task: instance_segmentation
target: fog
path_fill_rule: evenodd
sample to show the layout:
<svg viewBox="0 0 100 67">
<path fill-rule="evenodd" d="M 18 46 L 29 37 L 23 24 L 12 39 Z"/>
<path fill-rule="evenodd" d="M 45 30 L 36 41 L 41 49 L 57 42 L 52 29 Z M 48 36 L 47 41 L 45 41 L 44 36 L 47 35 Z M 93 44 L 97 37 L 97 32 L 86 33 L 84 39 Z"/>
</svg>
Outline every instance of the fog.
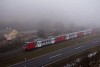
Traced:
<svg viewBox="0 0 100 67">
<path fill-rule="evenodd" d="M 82 25 L 89 26 L 87 25 L 94 26 L 100 26 L 100 0 L 0 0 L 0 23 L 8 24 L 12 23 L 16 25 L 17 24 L 26 24 L 27 26 L 27 24 L 31 25 L 36 26 L 37 21 L 38 22 L 45 21 L 48 23 L 55 23 L 60 22 L 65 24 L 63 25 L 67 25 L 68 23 L 72 23 L 78 25 Z"/>
</svg>

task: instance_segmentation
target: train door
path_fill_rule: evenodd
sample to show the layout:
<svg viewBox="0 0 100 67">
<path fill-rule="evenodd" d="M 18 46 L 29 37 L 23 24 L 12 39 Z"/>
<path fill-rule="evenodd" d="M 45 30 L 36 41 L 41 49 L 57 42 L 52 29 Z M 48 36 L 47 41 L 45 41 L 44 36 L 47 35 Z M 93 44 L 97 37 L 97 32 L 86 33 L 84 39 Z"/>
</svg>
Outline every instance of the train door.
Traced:
<svg viewBox="0 0 100 67">
<path fill-rule="evenodd" d="M 49 39 L 47 39 L 47 45 L 50 44 L 51 44 L 51 40 Z"/>
<path fill-rule="evenodd" d="M 51 38 L 51 42 L 52 44 L 55 43 L 55 38 Z"/>
<path fill-rule="evenodd" d="M 69 34 L 66 35 L 66 40 L 69 40 Z"/>
<path fill-rule="evenodd" d="M 42 42 L 41 41 L 37 41 L 37 47 L 41 47 L 42 46 Z"/>
<path fill-rule="evenodd" d="M 44 40 L 44 41 L 43 45 L 47 45 L 47 40 Z"/>
<path fill-rule="evenodd" d="M 86 32 L 85 30 L 83 35 L 87 35 L 87 30 Z"/>
<path fill-rule="evenodd" d="M 73 38 L 72 37 L 72 33 L 69 33 L 69 39 Z"/>
<path fill-rule="evenodd" d="M 75 39 L 77 36 L 77 32 L 75 32 Z"/>
<path fill-rule="evenodd" d="M 71 36 L 72 36 L 73 39 L 75 36 L 73 32 Z"/>
</svg>

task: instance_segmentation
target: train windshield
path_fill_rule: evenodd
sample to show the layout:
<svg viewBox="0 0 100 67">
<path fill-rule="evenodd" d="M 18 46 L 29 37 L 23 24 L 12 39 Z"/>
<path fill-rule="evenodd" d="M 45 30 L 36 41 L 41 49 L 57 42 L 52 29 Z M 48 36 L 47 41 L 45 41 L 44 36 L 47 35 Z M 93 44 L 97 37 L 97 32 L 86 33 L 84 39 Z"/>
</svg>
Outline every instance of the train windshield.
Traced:
<svg viewBox="0 0 100 67">
<path fill-rule="evenodd" d="M 24 43 L 24 47 L 25 46 L 29 43 Z"/>
</svg>

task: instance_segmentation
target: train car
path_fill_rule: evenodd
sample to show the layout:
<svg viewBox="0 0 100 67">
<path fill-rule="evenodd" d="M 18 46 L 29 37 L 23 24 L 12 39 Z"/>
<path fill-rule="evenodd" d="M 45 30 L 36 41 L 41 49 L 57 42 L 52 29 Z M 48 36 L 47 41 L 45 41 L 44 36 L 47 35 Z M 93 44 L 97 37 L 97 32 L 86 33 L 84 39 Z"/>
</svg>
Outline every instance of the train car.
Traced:
<svg viewBox="0 0 100 67">
<path fill-rule="evenodd" d="M 77 32 L 73 32 L 72 38 L 76 38 L 77 36 Z"/>
<path fill-rule="evenodd" d="M 78 33 L 77 31 L 77 37 L 81 37 L 84 36 L 84 32 L 83 31 L 79 31 Z"/>
<path fill-rule="evenodd" d="M 55 38 L 51 38 L 51 44 L 54 44 L 55 42 Z"/>
<path fill-rule="evenodd" d="M 93 31 L 93 29 L 89 29 L 88 33 L 89 32 L 90 35 Z"/>
<path fill-rule="evenodd" d="M 69 33 L 69 39 L 72 39 L 77 37 L 77 33 L 75 32 L 71 33 Z"/>
<path fill-rule="evenodd" d="M 87 35 L 92 33 L 92 29 L 88 29 L 90 30 L 85 30 L 84 33 L 84 35 Z"/>
<path fill-rule="evenodd" d="M 66 34 L 57 36 L 55 37 L 56 36 L 51 36 L 45 39 L 41 38 L 35 39 L 34 41 L 30 42 L 31 41 L 25 42 L 25 43 L 23 47 L 25 50 L 29 50 L 41 47 L 47 45 L 56 43 L 66 40 L 72 39 L 77 37 L 81 37 L 85 35 L 91 34 L 92 33 L 92 29 L 88 29 L 90 30 L 87 30 L 76 32 Z"/>
<path fill-rule="evenodd" d="M 85 30 L 84 33 L 84 35 L 86 35 L 90 34 L 90 31 L 89 30 Z"/>
<path fill-rule="evenodd" d="M 37 42 L 37 47 L 42 47 L 42 41 L 40 40 L 38 41 Z"/>
<path fill-rule="evenodd" d="M 84 30 L 84 34 L 82 35 L 87 35 L 87 30 Z"/>
<path fill-rule="evenodd" d="M 57 36 L 55 40 L 55 43 L 57 43 L 65 40 L 66 36 L 64 35 L 59 35 L 61 36 Z"/>
<path fill-rule="evenodd" d="M 77 37 L 77 33 L 79 32 L 75 32 L 75 39 Z"/>
<path fill-rule="evenodd" d="M 66 37 L 65 35 L 61 35 L 60 37 L 62 41 L 64 41 Z"/>
<path fill-rule="evenodd" d="M 24 47 L 23 45 L 24 50 L 31 50 L 36 48 L 36 42 L 25 42 Z"/>
<path fill-rule="evenodd" d="M 49 39 L 45 39 L 43 40 L 42 41 L 42 46 L 43 46 L 51 44 L 51 40 Z"/>
<path fill-rule="evenodd" d="M 72 39 L 73 37 L 73 33 L 69 33 L 69 39 Z"/>
<path fill-rule="evenodd" d="M 51 37 L 47 37 L 51 40 L 51 44 L 54 44 L 55 42 L 56 37 L 54 36 L 49 36 Z"/>
<path fill-rule="evenodd" d="M 50 37 L 46 39 L 43 39 L 37 40 L 37 47 L 41 47 L 44 46 L 55 43 L 55 38 L 54 37 Z"/>
<path fill-rule="evenodd" d="M 43 45 L 42 46 L 42 41 L 45 39 L 41 38 L 38 38 L 37 40 L 36 38 L 37 47 L 42 47 Z"/>
</svg>

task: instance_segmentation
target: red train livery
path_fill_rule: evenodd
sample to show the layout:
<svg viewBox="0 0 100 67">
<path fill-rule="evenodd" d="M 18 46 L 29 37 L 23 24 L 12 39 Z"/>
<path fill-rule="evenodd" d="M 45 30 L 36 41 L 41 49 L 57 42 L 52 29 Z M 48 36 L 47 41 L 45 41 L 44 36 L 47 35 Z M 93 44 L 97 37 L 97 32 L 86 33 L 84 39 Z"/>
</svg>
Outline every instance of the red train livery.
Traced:
<svg viewBox="0 0 100 67">
<path fill-rule="evenodd" d="M 77 37 L 82 37 L 84 34 L 84 32 L 80 31 L 82 32 L 78 32 L 77 35 Z"/>
<path fill-rule="evenodd" d="M 66 36 L 62 35 L 64 36 L 57 36 L 55 40 L 55 43 L 57 43 L 65 40 Z"/>
<path fill-rule="evenodd" d="M 30 50 L 36 48 L 36 43 L 34 42 L 25 42 L 24 46 L 22 47 L 26 50 Z"/>
</svg>

